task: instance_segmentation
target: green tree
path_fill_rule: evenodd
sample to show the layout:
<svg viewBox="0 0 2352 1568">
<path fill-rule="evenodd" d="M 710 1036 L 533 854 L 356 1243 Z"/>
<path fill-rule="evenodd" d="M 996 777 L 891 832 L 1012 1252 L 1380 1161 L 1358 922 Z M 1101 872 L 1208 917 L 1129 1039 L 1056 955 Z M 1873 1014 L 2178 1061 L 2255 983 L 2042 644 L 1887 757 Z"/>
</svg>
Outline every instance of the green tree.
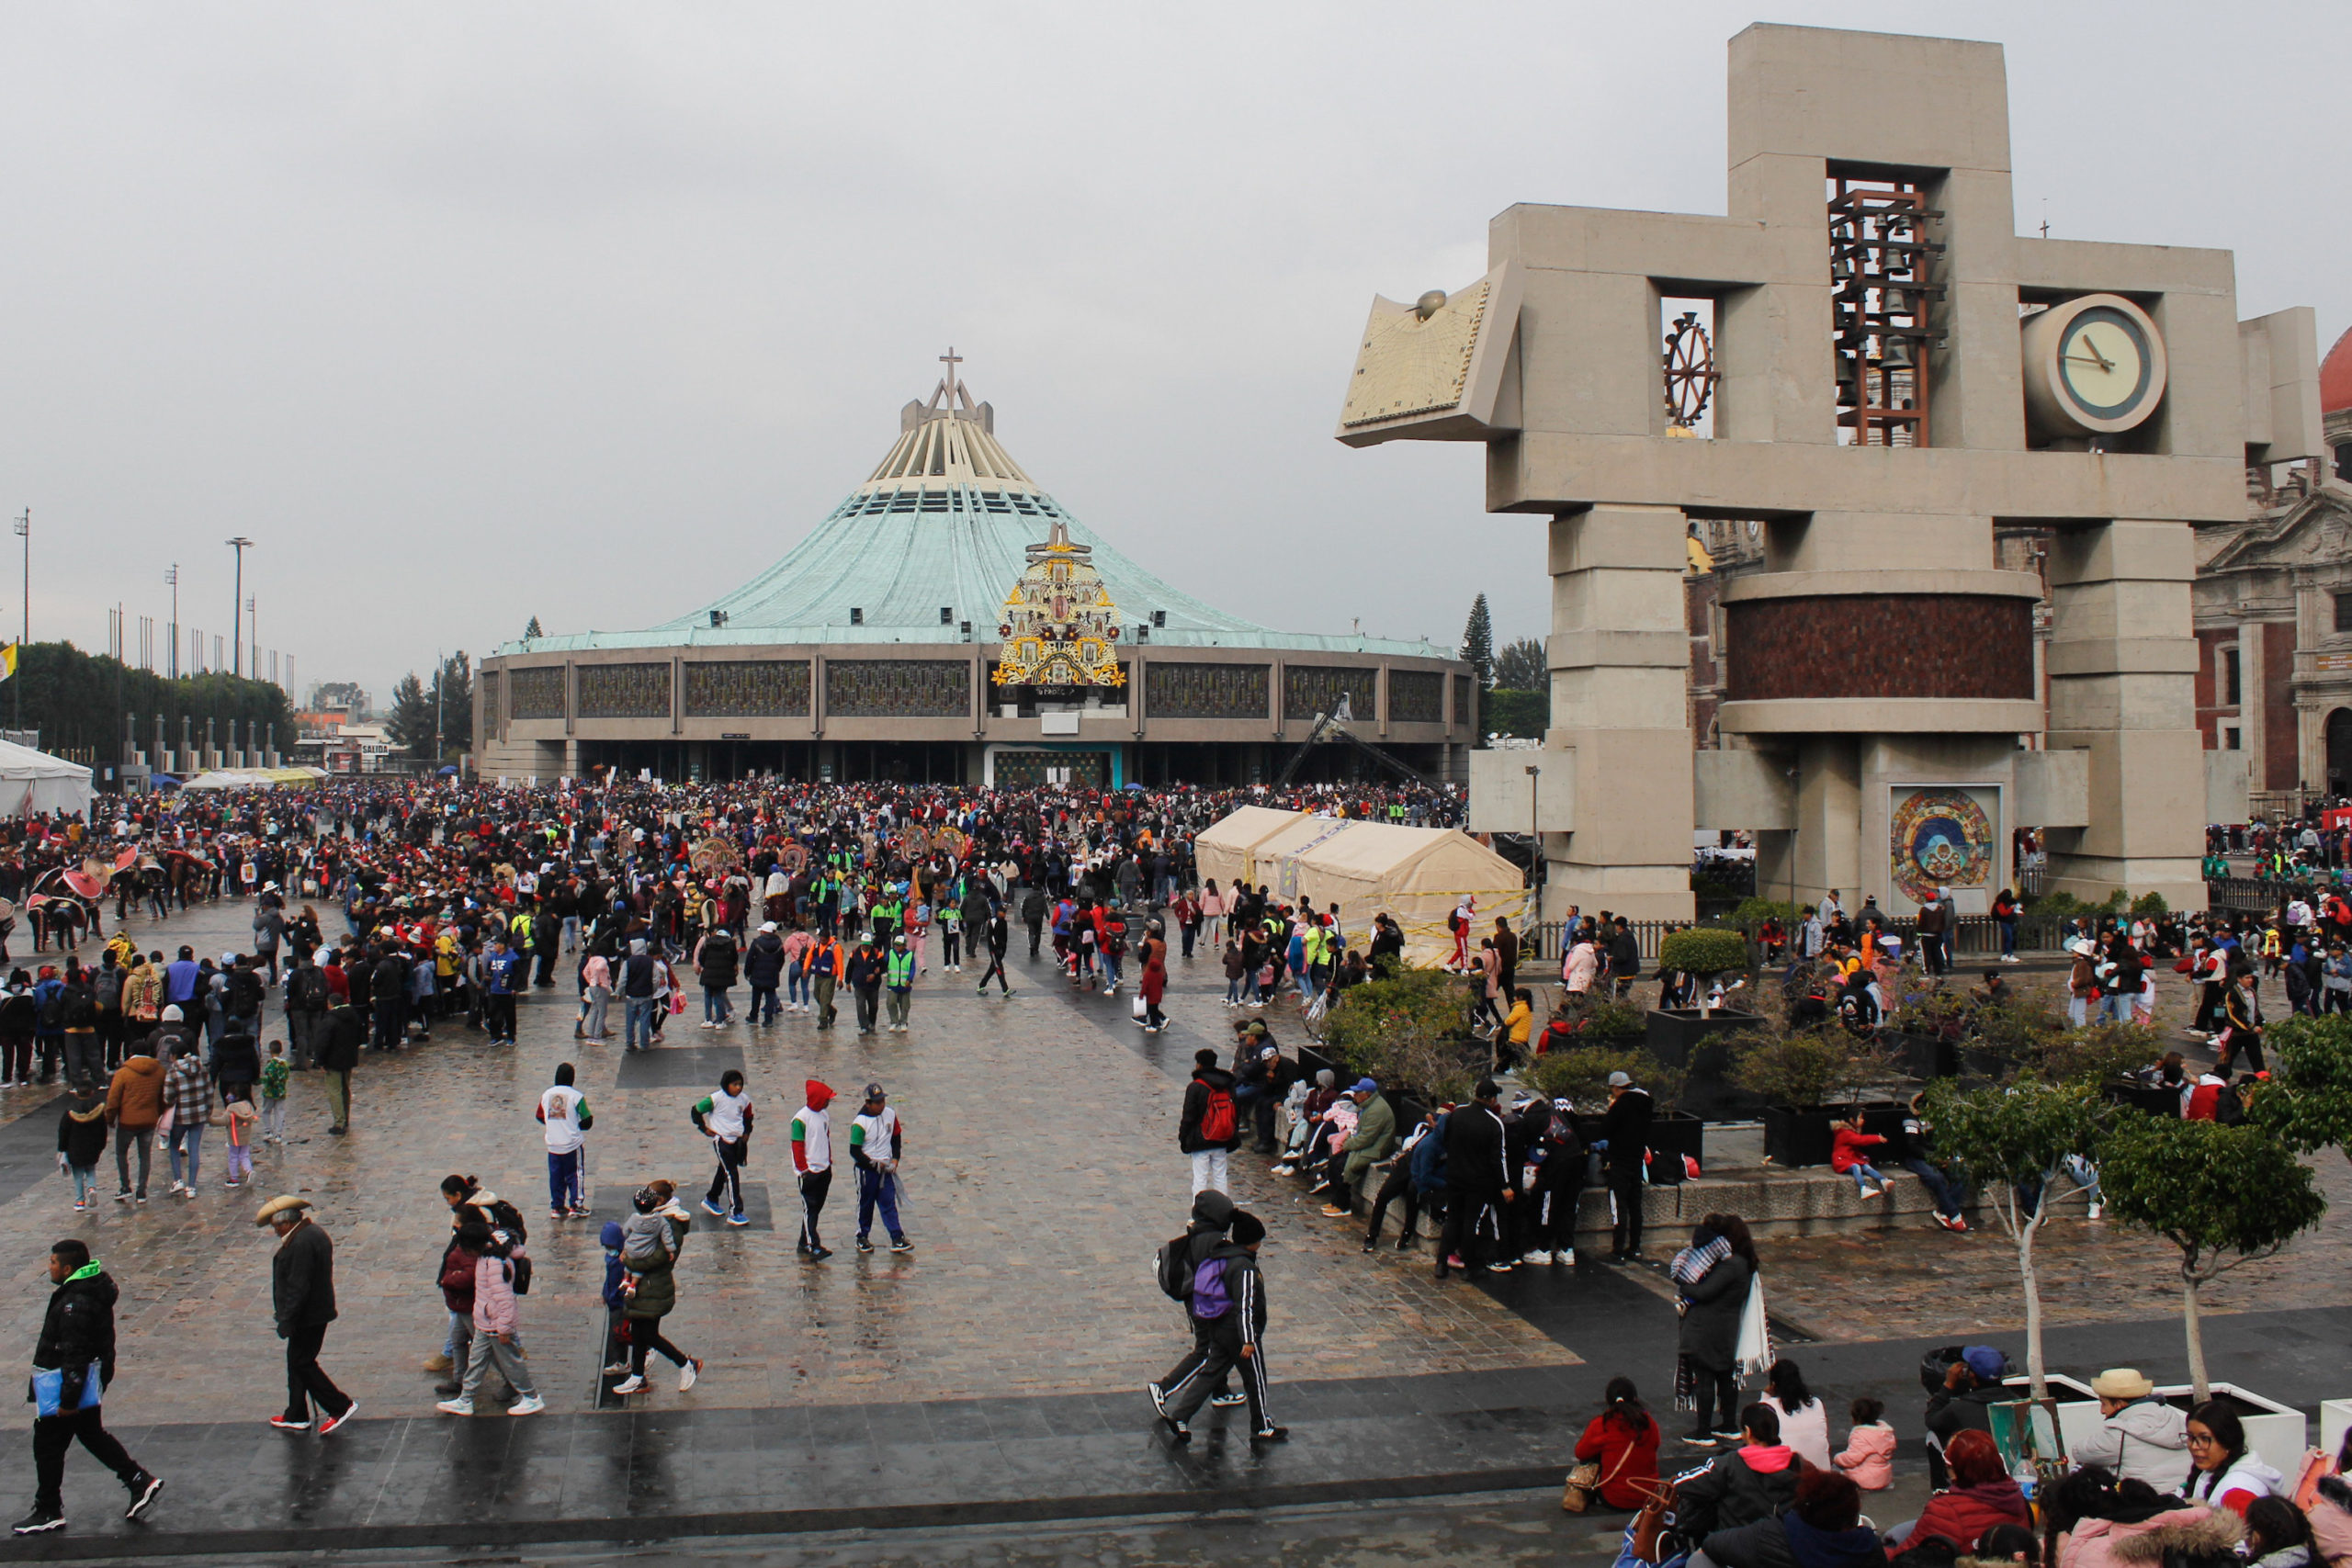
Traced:
<svg viewBox="0 0 2352 1568">
<path fill-rule="evenodd" d="M 530 618 L 523 635 L 526 639 L 540 638 L 544 634 L 539 618 L 534 614 Z"/>
<path fill-rule="evenodd" d="M 446 760 L 469 752 L 472 739 L 474 690 L 473 674 L 468 654 L 462 649 L 443 661 L 435 671 L 427 694 L 434 700 L 439 736 L 435 754 Z"/>
<path fill-rule="evenodd" d="M 1476 595 L 1466 623 L 1458 656 L 1474 666 L 1478 687 L 1483 691 L 1495 685 L 1495 658 L 1491 618 L 1486 595 L 1481 592 Z"/>
<path fill-rule="evenodd" d="M 1494 683 L 1499 688 L 1529 692 L 1546 692 L 1551 684 L 1545 646 L 1538 639 L 1522 637 L 1505 644 L 1494 660 Z"/>
<path fill-rule="evenodd" d="M 2202 1286 L 2239 1264 L 2273 1255 L 2322 1218 L 2327 1204 L 2313 1185 L 2312 1173 L 2290 1148 L 2260 1125 L 2141 1115 L 2118 1127 L 2108 1142 L 2099 1179 L 2109 1211 L 2131 1225 L 2165 1236 L 2179 1248 L 2184 1320 L 2194 1398 L 2201 1403 L 2211 1393 L 2201 1334 L 2199 1293 Z"/>
<path fill-rule="evenodd" d="M 386 725 L 389 738 L 413 758 L 428 759 L 432 756 L 435 739 L 435 716 L 431 697 L 417 675 L 413 672 L 403 676 L 394 688 Z"/>
<path fill-rule="evenodd" d="M 1541 739 L 1549 727 L 1550 697 L 1547 690 L 1518 690 L 1500 685 L 1484 694 L 1479 729 L 1481 734 L 1489 731 L 1505 735 Z"/>
<path fill-rule="evenodd" d="M 1721 929 L 1690 928 L 1668 932 L 1661 939 L 1659 960 L 1660 970 L 1672 970 L 1694 975 L 1700 978 L 1702 1017 L 1711 1015 L 1712 1010 L 1707 999 L 1708 982 L 1724 972 L 1749 969 L 1749 955 L 1747 939 L 1740 931 Z"/>
<path fill-rule="evenodd" d="M 1960 1169 L 1978 1190 L 1981 1209 L 1994 1213 L 2014 1244 L 2026 1314 L 2028 1367 L 2033 1398 L 2048 1398 L 2040 1297 L 2033 1251 L 2035 1239 L 2064 1179 L 2073 1186 L 2064 1165 L 2069 1156 L 2098 1161 L 2107 1134 L 2109 1108 L 2091 1086 L 2021 1082 L 2012 1087 L 1962 1091 L 1954 1080 L 1941 1079 L 1928 1089 L 1925 1113 L 1939 1150 Z M 2114 1188 L 2105 1186 L 2109 1202 L 2114 1202 Z"/>
<path fill-rule="evenodd" d="M 2294 1016 L 2280 1021 L 2265 1031 L 2266 1054 L 2269 1059 L 2269 1077 L 2248 1106 L 2248 1122 L 2262 1128 L 2284 1146 L 2302 1155 L 2339 1145 L 2352 1160 L 2352 1017 L 2336 1013 L 2324 1017 Z"/>
<path fill-rule="evenodd" d="M 1435 969 L 1407 969 L 1387 979 L 1368 981 L 1349 989 L 1325 1019 L 1321 1050 L 1351 1073 L 1374 1077 L 1383 1088 L 1402 1089 L 1429 1103 L 1465 1099 L 1477 1075 L 1472 1064 L 1486 1054 L 1471 1047 L 1465 985 L 1459 977 Z"/>
</svg>

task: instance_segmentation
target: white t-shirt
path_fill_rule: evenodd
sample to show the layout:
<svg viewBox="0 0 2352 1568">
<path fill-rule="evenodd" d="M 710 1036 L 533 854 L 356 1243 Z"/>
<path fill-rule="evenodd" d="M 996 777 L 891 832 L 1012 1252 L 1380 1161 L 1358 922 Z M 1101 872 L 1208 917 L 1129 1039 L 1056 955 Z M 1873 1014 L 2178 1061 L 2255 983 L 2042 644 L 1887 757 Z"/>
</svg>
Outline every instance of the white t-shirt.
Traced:
<svg viewBox="0 0 2352 1568">
<path fill-rule="evenodd" d="M 548 1089 L 539 1097 L 538 1107 L 544 1119 L 546 1145 L 549 1153 L 561 1154 L 576 1151 L 583 1145 L 584 1135 L 578 1120 L 585 1102 L 585 1094 L 572 1087 L 558 1085 Z"/>
</svg>

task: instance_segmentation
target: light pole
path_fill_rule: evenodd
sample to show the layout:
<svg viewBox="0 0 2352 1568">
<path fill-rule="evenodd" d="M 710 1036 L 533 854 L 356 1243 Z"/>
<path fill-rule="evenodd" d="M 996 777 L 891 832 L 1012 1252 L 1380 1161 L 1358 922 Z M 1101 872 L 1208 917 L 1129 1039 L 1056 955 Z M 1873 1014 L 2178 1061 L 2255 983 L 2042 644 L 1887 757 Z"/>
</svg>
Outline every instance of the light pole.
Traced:
<svg viewBox="0 0 2352 1568">
<path fill-rule="evenodd" d="M 248 621 L 246 640 L 249 646 L 254 648 L 255 659 L 254 679 L 257 682 L 260 678 L 262 650 L 258 645 L 256 596 L 247 596 L 244 602 L 244 609 Z"/>
<path fill-rule="evenodd" d="M 15 728 L 22 730 L 22 699 L 25 659 L 29 641 L 29 507 L 14 523 L 15 533 L 24 539 L 23 606 L 23 620 L 17 653 L 18 671 L 14 682 Z"/>
<path fill-rule="evenodd" d="M 243 594 L 242 589 L 242 562 L 243 549 L 254 544 L 250 538 L 239 535 L 224 542 L 236 551 L 236 570 L 232 604 L 232 676 L 241 673 Z"/>
<path fill-rule="evenodd" d="M 1541 769 L 1539 765 L 1528 764 L 1524 770 L 1530 781 L 1530 834 L 1531 854 L 1530 883 L 1534 892 L 1535 911 L 1529 924 L 1540 925 L 1543 916 L 1544 864 L 1538 804 Z"/>
<path fill-rule="evenodd" d="M 172 610 L 170 625 L 171 640 L 168 660 L 168 676 L 176 681 L 180 672 L 180 653 L 179 647 L 180 628 L 177 614 L 179 570 L 175 561 L 164 573 L 164 580 L 172 588 Z"/>
</svg>

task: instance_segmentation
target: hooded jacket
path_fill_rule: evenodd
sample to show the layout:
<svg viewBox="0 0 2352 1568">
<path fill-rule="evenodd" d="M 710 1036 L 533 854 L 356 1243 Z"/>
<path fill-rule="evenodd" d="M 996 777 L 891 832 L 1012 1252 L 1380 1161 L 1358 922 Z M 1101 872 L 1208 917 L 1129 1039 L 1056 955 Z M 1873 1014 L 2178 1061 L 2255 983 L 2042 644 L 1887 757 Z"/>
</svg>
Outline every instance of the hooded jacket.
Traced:
<svg viewBox="0 0 2352 1568">
<path fill-rule="evenodd" d="M 2230 1511 L 2183 1502 L 2177 1506 L 2140 1521 L 2129 1522 L 2095 1518 L 2080 1519 L 2065 1538 L 2059 1554 L 2059 1568 L 2157 1568 L 2174 1552 L 2188 1562 L 2225 1557 L 2244 1536 L 2244 1525 Z"/>
<path fill-rule="evenodd" d="M 2005 1476 L 1973 1485 L 1954 1486 L 1931 1497 L 1917 1520 L 1909 1540 L 1922 1540 L 1939 1535 L 1951 1542 L 1963 1553 L 1973 1550 L 1981 1535 L 2002 1523 L 2032 1528 L 2031 1512 L 2014 1479 Z"/>
<path fill-rule="evenodd" d="M 782 978 L 786 963 L 784 941 L 772 931 L 763 931 L 753 937 L 743 955 L 742 973 L 747 983 L 755 987 L 775 989 Z"/>
<path fill-rule="evenodd" d="M 1220 1090 L 1230 1098 L 1236 1083 L 1232 1075 L 1221 1067 L 1196 1067 L 1184 1094 L 1179 1129 L 1179 1149 L 1187 1155 L 1216 1148 L 1230 1150 L 1238 1146 L 1241 1121 L 1237 1110 L 1232 1136 L 1214 1143 L 1202 1137 L 1202 1123 L 1209 1105 L 1212 1090 Z"/>
<path fill-rule="evenodd" d="M 69 1103 L 61 1116 L 57 1145 L 70 1166 L 84 1169 L 96 1168 L 107 1145 L 108 1133 L 106 1104 L 97 1101 L 85 1111 Z"/>
<path fill-rule="evenodd" d="M 2162 1491 L 2177 1488 L 2188 1469 L 2185 1413 L 2158 1398 L 2140 1398 L 2102 1421 L 2095 1432 L 2076 1445 L 2073 1457 L 2079 1464 L 2103 1466 L 2119 1479 L 2139 1479 Z"/>
<path fill-rule="evenodd" d="M 811 1078 L 804 1081 L 805 1105 L 792 1120 L 789 1137 L 796 1169 L 804 1176 L 830 1170 L 832 1161 L 831 1139 L 831 1126 L 826 1109 L 835 1093 L 820 1080 Z"/>
<path fill-rule="evenodd" d="M 2340 1476 L 2321 1477 L 2317 1486 L 2318 1493 L 2308 1514 L 2314 1556 L 2324 1560 L 2333 1568 L 2344 1568 L 2352 1562 L 2352 1489 Z"/>
<path fill-rule="evenodd" d="M 152 1129 L 160 1118 L 164 1103 L 164 1072 L 162 1063 L 153 1055 L 136 1055 L 127 1059 L 110 1081 L 106 1104 L 107 1121 L 135 1133 Z"/>
<path fill-rule="evenodd" d="M 2282 1473 L 2250 1453 L 2242 1454 L 2217 1476 L 2211 1472 L 2198 1472 L 2181 1490 L 2182 1495 L 2199 1502 L 2218 1502 L 2242 1519 L 2252 1502 L 2265 1495 L 2281 1495 Z"/>
<path fill-rule="evenodd" d="M 35 1367 L 62 1371 L 98 1362 L 102 1384 L 111 1382 L 115 1369 L 116 1348 L 113 1310 L 119 1292 L 114 1281 L 95 1260 L 75 1270 L 52 1292 L 33 1356 Z"/>
<path fill-rule="evenodd" d="M 1676 1493 L 1677 1527 L 1682 1533 L 1702 1540 L 1777 1516 L 1793 1506 L 1800 1467 L 1792 1451 L 1780 1444 L 1762 1449 L 1752 1445 L 1718 1457 L 1702 1472 L 1681 1483 Z"/>
</svg>

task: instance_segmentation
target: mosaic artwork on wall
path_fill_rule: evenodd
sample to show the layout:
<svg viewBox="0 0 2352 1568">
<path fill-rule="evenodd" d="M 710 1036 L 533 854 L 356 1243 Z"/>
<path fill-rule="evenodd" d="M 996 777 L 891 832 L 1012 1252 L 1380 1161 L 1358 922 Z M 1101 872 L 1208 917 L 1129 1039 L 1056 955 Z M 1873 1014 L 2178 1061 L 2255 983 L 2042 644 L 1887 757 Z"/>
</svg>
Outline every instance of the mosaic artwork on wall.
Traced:
<svg viewBox="0 0 2352 1568">
<path fill-rule="evenodd" d="M 1999 792 L 1996 786 L 1929 786 L 1894 785 L 1890 795 L 1890 870 L 1896 894 L 1917 905 L 1931 899 L 1939 886 L 1958 892 L 1986 889 L 1996 869 Z"/>
<path fill-rule="evenodd" d="M 970 667 L 961 660 L 839 660 L 827 662 L 825 692 L 827 715 L 841 717 L 939 717 L 967 716 L 971 712 Z"/>
<path fill-rule="evenodd" d="M 565 669 L 560 665 L 513 669 L 508 671 L 509 717 L 514 720 L 562 719 L 565 716 Z"/>
<path fill-rule="evenodd" d="M 687 662 L 684 667 L 684 712 L 688 717 L 774 717 L 804 716 L 808 713 L 809 687 L 808 664 L 802 660 Z"/>
<path fill-rule="evenodd" d="M 1475 728 L 1477 717 L 1471 682 L 1467 676 L 1457 674 L 1452 677 L 1453 688 L 1453 724 L 1458 727 L 1469 727 Z"/>
<path fill-rule="evenodd" d="M 1126 680 L 1117 659 L 1118 611 L 1091 560 L 1091 547 L 1071 542 L 1063 521 L 1055 521 L 1048 542 L 1026 547 L 1028 564 L 1003 603 L 998 632 L 1002 645 L 992 678 L 998 685 L 1085 686 L 1116 687 Z"/>
<path fill-rule="evenodd" d="M 1152 718 L 1265 719 L 1269 713 L 1269 665 L 1152 661 L 1146 665 L 1147 712 Z"/>
<path fill-rule="evenodd" d="M 1343 694 L 1347 697 L 1353 721 L 1367 725 L 1376 722 L 1376 671 L 1371 669 L 1292 665 L 1285 668 L 1283 709 L 1285 720 L 1312 720 L 1317 714 L 1334 712 Z"/>
<path fill-rule="evenodd" d="M 671 715 L 673 666 L 665 662 L 604 665 L 582 664 L 577 669 L 579 716 L 585 718 L 668 718 Z"/>
<path fill-rule="evenodd" d="M 502 689 L 500 672 L 493 671 L 481 672 L 477 682 L 476 696 L 478 713 L 477 736 L 485 740 L 494 736 L 500 723 Z"/>
<path fill-rule="evenodd" d="M 996 789 L 1024 789 L 1062 784 L 1073 788 L 1101 789 L 1108 786 L 1110 779 L 1108 754 L 1097 751 L 1054 751 L 1002 750 L 994 753 L 992 773 Z"/>
<path fill-rule="evenodd" d="M 1388 680 L 1390 722 L 1414 722 L 1439 723 L 1442 721 L 1443 676 L 1441 672 L 1391 670 Z"/>
</svg>

